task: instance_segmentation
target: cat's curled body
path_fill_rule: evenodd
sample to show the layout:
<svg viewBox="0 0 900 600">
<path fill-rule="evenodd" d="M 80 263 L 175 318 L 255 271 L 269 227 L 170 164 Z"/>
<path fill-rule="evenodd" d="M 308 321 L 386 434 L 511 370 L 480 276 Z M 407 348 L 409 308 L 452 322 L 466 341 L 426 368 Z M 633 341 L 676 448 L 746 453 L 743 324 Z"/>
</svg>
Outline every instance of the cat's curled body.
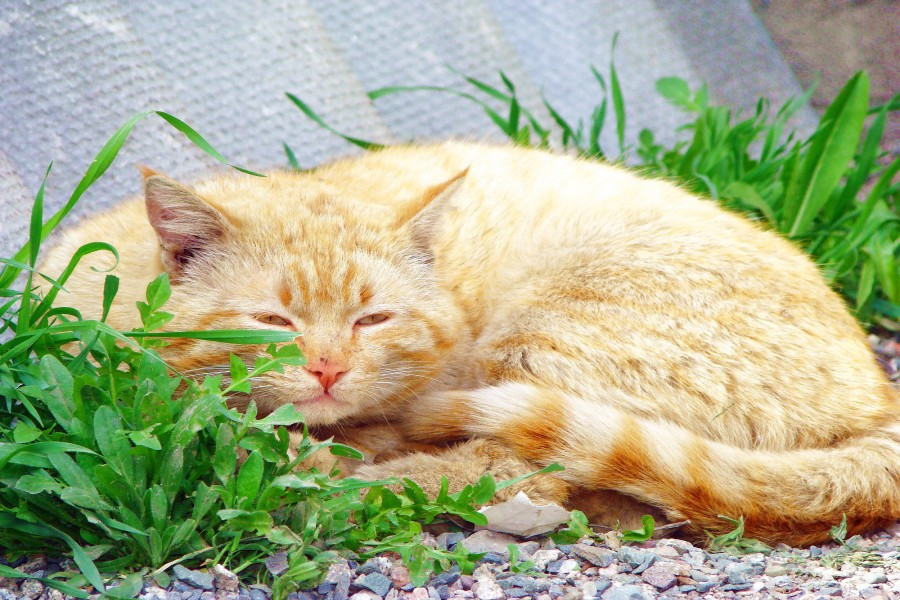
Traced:
<svg viewBox="0 0 900 600">
<path fill-rule="evenodd" d="M 665 182 L 641 178 L 621 168 L 517 148 L 448 142 L 442 145 L 393 148 L 333 163 L 303 174 L 275 173 L 264 179 L 238 175 L 215 177 L 191 190 L 158 175 L 146 177 L 146 200 L 127 203 L 68 232 L 43 266 L 53 276 L 78 244 L 99 240 L 111 241 L 121 252 L 121 292 L 108 320 L 122 329 L 138 325 L 133 305 L 150 279 L 166 268 L 173 280 L 170 328 L 295 328 L 310 364 L 263 377 L 252 396 L 263 412 L 293 401 L 320 432 L 336 432 L 376 453 L 453 440 L 466 440 L 446 450 L 412 454 L 361 468 L 363 475 L 403 474 L 435 484 L 443 472 L 456 482 L 476 479 L 486 467 L 502 477 L 555 461 L 567 469 L 534 482 L 529 490 L 542 499 L 618 506 L 618 493 L 648 504 L 670 519 L 690 519 L 694 531 L 730 529 L 717 515 L 745 518 L 747 536 L 796 544 L 820 542 L 845 514 L 854 533 L 900 517 L 900 399 L 874 361 L 863 332 L 806 256 L 773 233 Z M 179 338 L 164 352 L 175 367 L 190 373 L 227 365 L 228 352 L 248 353 L 250 349 Z M 93 316 L 99 305 L 103 275 L 82 268 L 61 298 Z"/>
</svg>

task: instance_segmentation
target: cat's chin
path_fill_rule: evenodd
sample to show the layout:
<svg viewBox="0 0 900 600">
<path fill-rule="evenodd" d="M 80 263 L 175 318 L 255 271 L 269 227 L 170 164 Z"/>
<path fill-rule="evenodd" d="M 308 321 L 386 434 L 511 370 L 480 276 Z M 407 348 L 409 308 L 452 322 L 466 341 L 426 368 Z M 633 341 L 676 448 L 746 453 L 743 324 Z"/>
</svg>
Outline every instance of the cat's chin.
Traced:
<svg viewBox="0 0 900 600">
<path fill-rule="evenodd" d="M 333 423 L 342 418 L 347 416 L 352 410 L 349 404 L 336 398 L 332 395 L 326 392 L 311 398 L 293 402 L 294 406 L 303 414 L 308 425 L 325 425 Z"/>
</svg>

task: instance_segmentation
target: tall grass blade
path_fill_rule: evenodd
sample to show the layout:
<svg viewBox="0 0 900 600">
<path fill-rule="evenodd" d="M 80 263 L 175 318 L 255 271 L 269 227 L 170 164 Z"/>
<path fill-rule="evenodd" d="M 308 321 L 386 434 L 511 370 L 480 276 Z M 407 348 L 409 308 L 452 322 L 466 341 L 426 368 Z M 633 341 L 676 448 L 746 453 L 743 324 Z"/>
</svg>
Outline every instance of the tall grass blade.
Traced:
<svg viewBox="0 0 900 600">
<path fill-rule="evenodd" d="M 338 131 L 326 122 L 302 100 L 292 93 L 286 93 L 287 98 L 304 113 L 309 118 L 322 128 L 340 137 L 346 141 L 363 149 L 372 151 L 384 148 L 384 145 L 368 141 L 358 138 L 346 135 Z"/>
<path fill-rule="evenodd" d="M 869 88 L 868 76 L 862 71 L 849 81 L 823 115 L 821 124 L 804 159 L 798 180 L 787 192 L 785 215 L 789 224 L 788 235 L 793 238 L 807 233 L 812 222 L 825 204 L 855 154 L 857 144 L 868 108 Z"/>
</svg>

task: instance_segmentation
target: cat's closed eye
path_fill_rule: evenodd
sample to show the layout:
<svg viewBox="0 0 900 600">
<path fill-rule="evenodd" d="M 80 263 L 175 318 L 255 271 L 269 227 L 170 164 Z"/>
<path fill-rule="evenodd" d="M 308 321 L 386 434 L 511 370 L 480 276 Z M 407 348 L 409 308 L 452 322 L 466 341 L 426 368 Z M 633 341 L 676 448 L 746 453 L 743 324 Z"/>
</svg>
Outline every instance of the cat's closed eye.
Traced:
<svg viewBox="0 0 900 600">
<path fill-rule="evenodd" d="M 272 314 L 261 314 L 259 315 L 255 315 L 255 319 L 261 323 L 269 325 L 279 326 L 283 327 L 292 325 L 290 321 L 280 316 Z"/>
<path fill-rule="evenodd" d="M 356 321 L 356 325 L 363 326 L 378 324 L 383 322 L 389 319 L 389 315 L 381 313 L 378 313 L 365 316 Z"/>
</svg>

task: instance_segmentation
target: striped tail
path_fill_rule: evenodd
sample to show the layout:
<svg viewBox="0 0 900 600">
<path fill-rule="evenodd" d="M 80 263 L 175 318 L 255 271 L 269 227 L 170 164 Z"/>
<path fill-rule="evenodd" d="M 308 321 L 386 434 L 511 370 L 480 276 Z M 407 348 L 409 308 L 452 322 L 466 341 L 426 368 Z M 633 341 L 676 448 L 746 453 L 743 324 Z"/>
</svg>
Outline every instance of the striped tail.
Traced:
<svg viewBox="0 0 900 600">
<path fill-rule="evenodd" d="M 718 516 L 745 517 L 745 535 L 768 542 L 804 546 L 827 540 L 830 527 L 839 524 L 845 514 L 850 534 L 884 525 L 900 516 L 900 421 L 832 447 L 778 451 L 747 449 L 709 440 L 676 425 L 638 417 L 609 406 L 526 384 L 512 383 L 474 390 L 449 392 L 427 399 L 408 420 L 408 435 L 423 442 L 479 436 L 498 440 L 521 458 L 540 464 L 559 463 L 567 468 L 558 476 L 585 489 L 613 489 L 660 508 L 673 520 L 690 519 L 694 530 L 720 534 L 733 527 Z"/>
</svg>

